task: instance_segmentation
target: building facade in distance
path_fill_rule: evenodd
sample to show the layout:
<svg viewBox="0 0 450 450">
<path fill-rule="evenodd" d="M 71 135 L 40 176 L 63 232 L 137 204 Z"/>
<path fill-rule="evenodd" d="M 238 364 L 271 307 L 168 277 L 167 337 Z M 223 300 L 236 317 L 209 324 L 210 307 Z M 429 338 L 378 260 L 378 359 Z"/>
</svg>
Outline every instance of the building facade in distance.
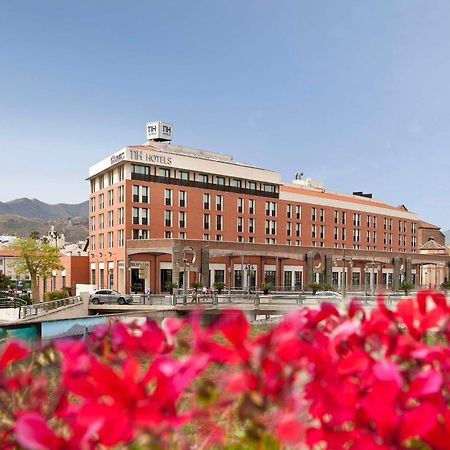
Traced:
<svg viewBox="0 0 450 450">
<path fill-rule="evenodd" d="M 310 180 L 303 180 L 299 174 L 292 183 L 283 182 L 279 173 L 235 161 L 232 156 L 180 146 L 165 142 L 165 138 L 149 136 L 146 144 L 122 148 L 90 168 L 88 179 L 90 183 L 90 282 L 100 288 L 112 288 L 123 292 L 151 290 L 155 292 L 165 291 L 170 283 L 182 284 L 184 270 L 188 273 L 189 283 L 197 281 L 206 286 L 222 283 L 231 288 L 249 289 L 257 287 L 264 282 L 287 289 L 300 289 L 315 281 L 371 293 L 381 288 L 397 290 L 401 281 L 409 281 L 419 286 L 424 285 L 425 268 L 432 265 L 438 274 L 432 283 L 437 286 L 449 276 L 449 254 L 420 252 L 421 219 L 403 206 L 390 206 L 360 192 L 352 195 L 333 192 Z M 194 262 L 186 256 L 194 251 Z"/>
</svg>

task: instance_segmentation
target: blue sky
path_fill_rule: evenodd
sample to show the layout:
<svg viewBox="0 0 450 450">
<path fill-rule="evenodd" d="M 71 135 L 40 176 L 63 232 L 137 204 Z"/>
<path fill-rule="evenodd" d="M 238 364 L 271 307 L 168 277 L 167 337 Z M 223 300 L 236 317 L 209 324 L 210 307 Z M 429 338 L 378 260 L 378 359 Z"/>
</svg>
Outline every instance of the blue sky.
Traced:
<svg viewBox="0 0 450 450">
<path fill-rule="evenodd" d="M 296 171 L 323 182 L 326 188 L 344 192 L 360 190 L 373 193 L 375 198 L 397 205 L 402 203 L 426 220 L 450 229 L 450 153 L 450 1 L 403 0 L 353 1 L 165 1 L 37 1 L 3 0 L 0 4 L 0 144 L 2 163 L 0 202 L 26 196 L 50 203 L 84 201 L 88 195 L 86 179 L 88 167 L 121 147 L 144 142 L 145 121 L 164 120 L 174 123 L 175 143 L 233 154 L 237 160 L 280 171 L 285 181 L 292 180 Z"/>
</svg>

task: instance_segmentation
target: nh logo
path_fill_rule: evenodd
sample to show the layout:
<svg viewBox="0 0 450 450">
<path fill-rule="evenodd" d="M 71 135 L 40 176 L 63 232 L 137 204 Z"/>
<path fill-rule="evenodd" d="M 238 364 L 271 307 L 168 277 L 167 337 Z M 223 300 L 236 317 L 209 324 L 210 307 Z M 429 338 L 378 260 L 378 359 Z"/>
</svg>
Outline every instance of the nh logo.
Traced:
<svg viewBox="0 0 450 450">
<path fill-rule="evenodd" d="M 148 132 L 151 133 L 156 133 L 157 128 L 156 125 L 149 125 L 148 128 Z"/>
<path fill-rule="evenodd" d="M 162 126 L 163 130 L 163 133 L 166 133 L 170 134 L 171 132 L 171 127 L 166 125 L 164 125 Z"/>
</svg>

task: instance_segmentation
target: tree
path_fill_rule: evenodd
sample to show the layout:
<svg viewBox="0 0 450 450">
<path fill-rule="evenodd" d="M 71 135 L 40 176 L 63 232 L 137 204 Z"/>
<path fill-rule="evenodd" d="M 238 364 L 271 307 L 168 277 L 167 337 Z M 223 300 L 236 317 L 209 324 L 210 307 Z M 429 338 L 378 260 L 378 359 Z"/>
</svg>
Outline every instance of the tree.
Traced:
<svg viewBox="0 0 450 450">
<path fill-rule="evenodd" d="M 60 253 L 58 249 L 46 243 L 41 242 L 31 238 L 26 239 L 18 238 L 13 243 L 9 244 L 7 248 L 18 253 L 18 255 L 11 263 L 12 268 L 14 269 L 17 275 L 25 274 L 29 274 L 31 281 L 32 298 L 34 303 L 38 302 L 39 294 L 37 279 L 38 276 L 45 279 L 51 276 L 53 270 L 61 270 L 64 268 L 61 264 L 60 259 Z"/>
<path fill-rule="evenodd" d="M 399 286 L 399 290 L 403 290 L 405 294 L 405 296 L 409 294 L 407 293 L 414 288 L 414 284 L 410 282 L 406 281 L 403 281 Z"/>
<path fill-rule="evenodd" d="M 8 276 L 2 273 L 0 273 L 0 289 L 4 289 L 8 287 L 11 283 L 11 278 Z"/>
</svg>

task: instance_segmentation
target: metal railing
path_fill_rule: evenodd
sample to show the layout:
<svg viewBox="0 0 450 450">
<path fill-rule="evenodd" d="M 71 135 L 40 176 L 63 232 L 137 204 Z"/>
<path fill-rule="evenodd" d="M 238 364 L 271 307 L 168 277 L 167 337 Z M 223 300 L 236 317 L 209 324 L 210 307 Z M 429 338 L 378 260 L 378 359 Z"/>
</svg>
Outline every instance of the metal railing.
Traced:
<svg viewBox="0 0 450 450">
<path fill-rule="evenodd" d="M 19 315 L 19 319 L 23 319 L 34 316 L 37 316 L 62 307 L 75 304 L 82 303 L 83 300 L 79 296 L 39 303 L 20 307 Z"/>
<path fill-rule="evenodd" d="M 26 306 L 28 304 L 26 300 L 18 298 L 0 298 L 0 308 L 17 308 L 22 306 Z"/>
</svg>

